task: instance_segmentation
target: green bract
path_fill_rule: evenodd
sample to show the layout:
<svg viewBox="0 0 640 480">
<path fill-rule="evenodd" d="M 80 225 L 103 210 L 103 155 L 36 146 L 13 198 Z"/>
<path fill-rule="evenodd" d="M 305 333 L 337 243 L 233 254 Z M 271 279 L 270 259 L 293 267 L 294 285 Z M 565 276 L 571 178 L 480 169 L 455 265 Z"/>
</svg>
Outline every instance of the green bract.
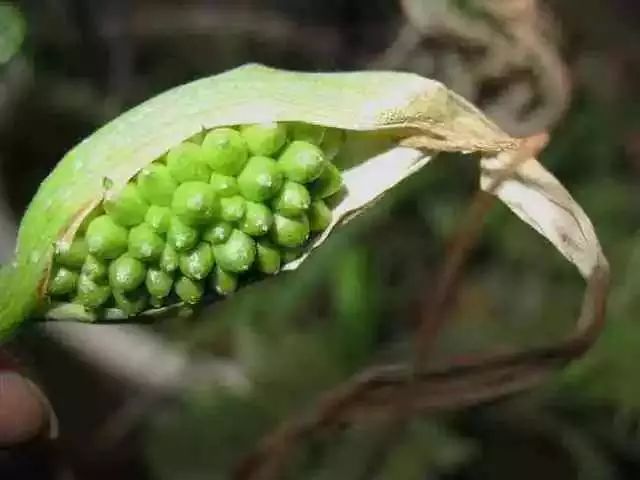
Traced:
<svg viewBox="0 0 640 480">
<path fill-rule="evenodd" d="M 326 230 L 353 217 L 389 189 L 425 164 L 434 150 L 494 152 L 517 145 L 466 102 L 437 84 L 415 75 L 386 72 L 357 72 L 345 74 L 303 74 L 250 65 L 173 89 L 127 112 L 72 149 L 42 184 L 21 221 L 15 261 L 0 270 L 0 339 L 12 332 L 21 321 L 37 312 L 48 318 L 115 319 L 141 314 L 157 315 L 183 303 L 199 304 L 207 291 L 227 294 L 249 282 L 299 265 L 327 236 Z M 321 201 L 331 195 L 330 208 Z"/>
</svg>

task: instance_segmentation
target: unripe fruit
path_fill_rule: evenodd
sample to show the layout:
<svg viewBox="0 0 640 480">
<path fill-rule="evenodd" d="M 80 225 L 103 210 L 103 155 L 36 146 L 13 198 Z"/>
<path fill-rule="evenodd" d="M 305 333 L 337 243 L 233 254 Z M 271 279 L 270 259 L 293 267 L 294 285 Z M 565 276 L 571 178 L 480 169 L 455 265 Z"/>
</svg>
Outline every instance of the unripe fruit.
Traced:
<svg viewBox="0 0 640 480">
<path fill-rule="evenodd" d="M 230 222 L 235 222 L 240 220 L 245 214 L 246 201 L 242 196 L 238 195 L 233 196 L 220 199 L 220 218 L 225 221 Z"/>
<path fill-rule="evenodd" d="M 230 272 L 239 273 L 247 271 L 251 266 L 255 260 L 256 252 L 255 242 L 250 236 L 239 230 L 234 230 L 227 241 L 214 247 L 214 255 L 217 263 L 222 269 Z"/>
<path fill-rule="evenodd" d="M 140 194 L 149 204 L 161 206 L 169 206 L 174 192 L 178 185 L 177 181 L 175 180 L 166 166 L 159 163 L 153 163 L 141 170 L 137 176 L 137 183 Z"/>
<path fill-rule="evenodd" d="M 188 250 L 196 245 L 198 241 L 199 234 L 198 230 L 191 226 L 187 225 L 180 219 L 176 216 L 172 217 L 167 235 L 167 243 L 172 246 L 175 250 L 180 252 Z"/>
<path fill-rule="evenodd" d="M 203 156 L 202 148 L 198 145 L 188 142 L 184 142 L 169 151 L 167 155 L 167 166 L 173 178 L 180 183 L 194 181 L 208 182 L 211 172 Z"/>
<path fill-rule="evenodd" d="M 72 293 L 75 291 L 78 279 L 78 273 L 61 266 L 56 268 L 52 273 L 49 281 L 48 290 L 50 295 L 57 296 L 67 295 Z"/>
<path fill-rule="evenodd" d="M 272 229 L 272 238 L 274 242 L 283 247 L 300 247 L 309 237 L 310 230 L 309 223 L 307 216 L 303 214 L 293 218 L 291 218 L 276 214 L 274 217 L 274 221 Z"/>
<path fill-rule="evenodd" d="M 103 215 L 96 218 L 89 224 L 86 234 L 86 240 L 89 252 L 99 258 L 104 259 L 112 259 L 117 257 L 126 251 L 128 243 L 128 231 L 123 227 L 115 223 L 113 219 L 107 215 Z"/>
<path fill-rule="evenodd" d="M 248 151 L 247 146 L 241 134 L 236 130 L 229 128 L 218 128 L 210 131 L 205 137 L 202 143 L 202 151 L 205 159 L 212 170 L 221 174 L 235 176 L 241 172 L 248 159 Z"/>
<path fill-rule="evenodd" d="M 281 256 L 278 247 L 269 241 L 264 239 L 261 240 L 256 243 L 256 255 L 257 253 L 256 263 L 259 271 L 265 274 L 274 275 L 280 271 L 281 261 Z"/>
<path fill-rule="evenodd" d="M 240 230 L 249 235 L 256 237 L 264 235 L 268 232 L 273 222 L 273 216 L 271 211 L 264 204 L 255 202 L 247 201 L 246 204 L 244 217 L 243 217 L 238 226 Z"/>
<path fill-rule="evenodd" d="M 107 264 L 93 255 L 89 254 L 81 268 L 81 274 L 94 281 L 101 282 L 106 281 L 108 272 L 108 268 Z"/>
<path fill-rule="evenodd" d="M 307 189 L 302 185 L 298 183 L 287 180 L 273 202 L 274 210 L 283 215 L 288 216 L 296 216 L 305 212 L 310 207 L 311 201 L 310 195 Z"/>
<path fill-rule="evenodd" d="M 149 207 L 148 203 L 143 199 L 137 187 L 134 183 L 129 183 L 113 198 L 108 198 L 104 201 L 103 205 L 106 212 L 115 222 L 125 227 L 129 227 L 137 225 L 143 222 L 147 211 Z"/>
<path fill-rule="evenodd" d="M 149 296 L 144 288 L 138 288 L 134 290 L 126 292 L 118 290 L 113 290 L 113 296 L 115 301 L 116 307 L 120 310 L 127 316 L 133 316 L 138 314 L 145 310 L 149 302 Z"/>
<path fill-rule="evenodd" d="M 153 298 L 162 299 L 169 295 L 170 292 L 173 285 L 173 279 L 170 274 L 160 269 L 154 268 L 149 268 L 146 275 L 145 284 L 147 290 Z"/>
<path fill-rule="evenodd" d="M 326 128 L 322 126 L 309 124 L 300 122 L 294 122 L 288 126 L 289 135 L 292 140 L 304 141 L 319 146 L 323 141 L 325 134 Z"/>
<path fill-rule="evenodd" d="M 219 294 L 225 296 L 229 295 L 236 291 L 238 287 L 238 278 L 236 274 L 224 270 L 217 266 L 216 266 L 213 274 L 210 278 L 211 287 Z"/>
<path fill-rule="evenodd" d="M 111 288 L 107 285 L 102 285 L 82 275 L 78 277 L 77 293 L 73 301 L 73 302 L 84 306 L 89 309 L 94 309 L 98 308 L 108 301 L 111 296 Z"/>
<path fill-rule="evenodd" d="M 151 205 L 145 216 L 145 223 L 155 230 L 159 234 L 163 235 L 167 233 L 171 219 L 171 210 L 167 207 L 155 205 Z"/>
<path fill-rule="evenodd" d="M 166 244 L 161 256 L 160 259 L 159 265 L 162 270 L 168 273 L 171 273 L 177 270 L 179 261 L 179 255 L 172 245 Z"/>
<path fill-rule="evenodd" d="M 273 122 L 247 125 L 241 127 L 241 133 L 252 155 L 270 156 L 277 153 L 286 141 L 287 133 L 285 125 Z"/>
<path fill-rule="evenodd" d="M 194 305 L 200 302 L 204 292 L 204 287 L 202 281 L 197 281 L 187 277 L 182 276 L 177 279 L 174 286 L 174 290 L 176 294 L 181 300 L 187 304 Z"/>
<path fill-rule="evenodd" d="M 184 182 L 176 189 L 171 206 L 172 212 L 183 222 L 188 225 L 194 226 L 206 224 L 212 220 L 219 211 L 219 199 L 216 198 L 212 188 L 207 182 Z"/>
<path fill-rule="evenodd" d="M 55 261 L 59 264 L 72 269 L 80 268 L 84 262 L 88 254 L 88 247 L 84 237 L 77 237 L 71 242 L 59 242 L 56 246 Z"/>
<path fill-rule="evenodd" d="M 138 287 L 145 281 L 146 271 L 144 264 L 140 261 L 127 255 L 123 255 L 111 263 L 109 267 L 109 283 L 113 290 L 120 290 L 126 292 L 132 291 Z"/>
<path fill-rule="evenodd" d="M 213 224 L 207 228 L 204 232 L 202 237 L 204 241 L 211 243 L 213 245 L 219 244 L 224 242 L 228 239 L 231 234 L 233 230 L 233 226 L 229 223 L 224 221 L 220 221 Z"/>
<path fill-rule="evenodd" d="M 321 150 L 316 146 L 307 142 L 298 141 L 294 141 L 286 148 L 278 160 L 278 166 L 285 176 L 290 180 L 300 183 L 308 183 L 318 178 L 324 169 L 327 163 Z"/>
<path fill-rule="evenodd" d="M 314 197 L 322 199 L 329 197 L 340 191 L 343 185 L 342 175 L 338 169 L 332 163 L 328 162 L 325 168 L 319 177 L 309 185 L 309 190 Z"/>
<path fill-rule="evenodd" d="M 335 128 L 327 128 L 326 130 L 320 147 L 324 154 L 326 161 L 332 161 L 336 157 L 339 152 L 341 147 L 344 142 L 344 134 L 342 130 Z"/>
<path fill-rule="evenodd" d="M 236 178 L 231 176 L 219 174 L 214 172 L 211 176 L 209 182 L 213 189 L 215 195 L 220 198 L 225 197 L 236 195 L 239 191 L 237 182 Z"/>
<path fill-rule="evenodd" d="M 179 262 L 180 270 L 184 276 L 197 280 L 203 280 L 211 271 L 215 262 L 213 252 L 211 246 L 205 242 L 201 242 L 196 248 L 189 252 L 184 253 L 180 255 Z"/>
<path fill-rule="evenodd" d="M 319 232 L 325 230 L 330 224 L 332 219 L 332 215 L 331 211 L 323 200 L 314 200 L 308 212 L 310 230 L 313 232 Z"/>
<path fill-rule="evenodd" d="M 261 202 L 269 199 L 277 193 L 281 187 L 283 182 L 283 177 L 278 168 L 276 161 L 270 158 L 262 156 L 251 157 L 244 169 L 238 177 L 238 184 L 240 192 L 246 199 L 258 202 Z"/>
<path fill-rule="evenodd" d="M 164 249 L 164 242 L 160 236 L 147 224 L 141 224 L 131 229 L 129 233 L 129 241 L 128 254 L 134 258 L 147 262 L 155 261 L 159 259 Z"/>
</svg>

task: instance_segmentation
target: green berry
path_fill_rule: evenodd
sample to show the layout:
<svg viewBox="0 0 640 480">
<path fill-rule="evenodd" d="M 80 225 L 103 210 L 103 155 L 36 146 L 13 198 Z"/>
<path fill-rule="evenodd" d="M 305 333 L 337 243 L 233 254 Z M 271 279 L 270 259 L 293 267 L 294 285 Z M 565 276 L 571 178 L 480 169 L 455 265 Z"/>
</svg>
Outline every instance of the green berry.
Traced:
<svg viewBox="0 0 640 480">
<path fill-rule="evenodd" d="M 198 241 L 199 233 L 197 229 L 184 223 L 180 218 L 175 216 L 171 218 L 169 229 L 167 233 L 167 241 L 175 250 L 180 252 L 188 250 L 195 246 Z"/>
<path fill-rule="evenodd" d="M 129 244 L 128 249 L 129 255 L 137 259 L 147 262 L 155 261 L 159 259 L 164 249 L 164 242 L 160 236 L 155 231 L 152 227 L 146 224 L 141 224 L 131 229 L 129 233 Z"/>
<path fill-rule="evenodd" d="M 318 178 L 324 169 L 327 163 L 320 148 L 310 143 L 301 141 L 293 141 L 283 152 L 278 161 L 278 165 L 285 176 L 290 180 L 302 183 L 308 183 Z"/>
<path fill-rule="evenodd" d="M 302 185 L 298 183 L 290 181 L 285 181 L 284 185 L 274 200 L 273 203 L 274 210 L 283 215 L 288 216 L 295 216 L 303 213 L 310 207 L 311 201 L 310 195 L 307 189 Z"/>
<path fill-rule="evenodd" d="M 294 248 L 285 248 L 281 250 L 282 264 L 285 265 L 301 257 L 304 252 L 303 248 L 298 247 Z"/>
<path fill-rule="evenodd" d="M 312 202 L 308 214 L 310 230 L 313 232 L 317 232 L 325 230 L 330 225 L 332 218 L 332 212 L 323 200 L 316 200 Z"/>
<path fill-rule="evenodd" d="M 143 198 L 135 184 L 129 183 L 119 192 L 115 198 L 106 198 L 103 203 L 106 213 L 117 223 L 125 227 L 129 227 L 137 225 L 143 222 L 149 206 Z"/>
<path fill-rule="evenodd" d="M 127 255 L 123 255 L 111 263 L 109 267 L 109 283 L 114 290 L 120 290 L 126 292 L 134 290 L 143 283 L 146 275 L 146 269 L 143 263 L 139 260 L 131 257 Z"/>
<path fill-rule="evenodd" d="M 213 189 L 215 195 L 220 198 L 225 197 L 236 195 L 239 191 L 237 182 L 236 178 L 231 176 L 219 174 L 214 172 L 210 178 L 210 183 Z"/>
<path fill-rule="evenodd" d="M 48 288 L 49 294 L 55 296 L 67 295 L 75 291 L 78 279 L 78 273 L 61 266 L 57 266 L 54 270 L 50 278 Z"/>
<path fill-rule="evenodd" d="M 106 263 L 102 261 L 93 255 L 88 255 L 81 269 L 81 274 L 94 281 L 102 281 L 106 280 L 108 272 L 108 268 Z"/>
<path fill-rule="evenodd" d="M 273 222 L 273 215 L 270 209 L 262 203 L 247 201 L 246 204 L 245 213 L 238 226 L 240 230 L 249 235 L 256 237 L 264 235 L 268 232 Z"/>
<path fill-rule="evenodd" d="M 293 218 L 291 218 L 276 214 L 274 217 L 274 221 L 272 229 L 272 238 L 274 242 L 283 247 L 297 247 L 302 245 L 309 237 L 310 230 L 307 216 L 303 214 Z"/>
<path fill-rule="evenodd" d="M 111 286 L 99 284 L 83 275 L 80 275 L 78 279 L 77 292 L 76 296 L 72 302 L 82 305 L 89 309 L 95 309 L 101 306 L 108 301 L 111 296 Z"/>
<path fill-rule="evenodd" d="M 127 229 L 115 223 L 113 219 L 107 215 L 103 215 L 94 219 L 89 225 L 85 236 L 89 252 L 90 253 L 101 259 L 112 259 L 117 257 L 126 251 L 128 243 L 128 233 Z"/>
<path fill-rule="evenodd" d="M 343 185 L 342 175 L 335 165 L 329 162 L 328 161 L 326 167 L 318 178 L 310 184 L 309 189 L 312 195 L 317 198 L 323 199 L 331 196 L 340 191 Z"/>
<path fill-rule="evenodd" d="M 149 299 L 149 304 L 150 304 L 152 308 L 160 308 L 165 305 L 164 304 L 166 299 L 166 297 L 158 297 L 150 296 Z"/>
<path fill-rule="evenodd" d="M 215 260 L 211 246 L 205 242 L 201 242 L 196 248 L 189 252 L 184 253 L 180 255 L 179 262 L 180 271 L 186 276 L 195 280 L 202 280 L 208 275 L 214 266 Z"/>
<path fill-rule="evenodd" d="M 325 134 L 326 128 L 322 126 L 299 122 L 289 125 L 289 135 L 292 140 L 304 141 L 316 145 L 320 145 L 324 138 Z"/>
<path fill-rule="evenodd" d="M 177 270 L 179 261 L 179 255 L 175 249 L 170 245 L 166 244 L 164 249 L 160 258 L 159 266 L 164 272 L 171 273 Z"/>
<path fill-rule="evenodd" d="M 219 201 L 216 197 L 211 186 L 208 183 L 195 181 L 182 183 L 176 190 L 171 204 L 172 212 L 185 223 L 192 226 L 206 224 L 212 220 L 219 210 Z"/>
<path fill-rule="evenodd" d="M 261 240 L 257 242 L 256 249 L 257 257 L 256 261 L 258 269 L 260 272 L 271 275 L 278 273 L 280 269 L 281 261 L 281 256 L 278 247 L 266 240 Z"/>
<path fill-rule="evenodd" d="M 215 267 L 213 275 L 210 277 L 211 287 L 219 294 L 225 296 L 229 295 L 236 291 L 238 287 L 238 278 L 236 274 L 224 270 L 219 267 Z"/>
<path fill-rule="evenodd" d="M 169 228 L 171 217 L 171 211 L 168 207 L 153 205 L 151 205 L 145 217 L 145 223 L 155 230 L 159 234 L 166 234 Z"/>
<path fill-rule="evenodd" d="M 282 185 L 283 179 L 282 174 L 278 168 L 277 162 L 270 158 L 261 156 L 251 157 L 244 169 L 238 177 L 238 184 L 240 192 L 246 199 L 258 202 L 264 201 L 272 197 L 278 192 Z"/>
<path fill-rule="evenodd" d="M 327 161 L 332 161 L 336 157 L 340 150 L 344 141 L 344 134 L 342 130 L 335 128 L 327 128 L 325 132 L 324 137 L 320 146 L 322 150 Z"/>
<path fill-rule="evenodd" d="M 202 239 L 214 245 L 219 244 L 224 242 L 228 239 L 231 234 L 233 227 L 230 223 L 222 221 L 213 224 L 206 229 L 203 234 Z"/>
<path fill-rule="evenodd" d="M 241 133 L 252 155 L 270 156 L 277 153 L 286 141 L 287 133 L 285 125 L 274 122 L 248 125 L 241 127 Z"/>
<path fill-rule="evenodd" d="M 210 131 L 205 137 L 202 143 L 202 149 L 204 157 L 211 169 L 222 174 L 234 176 L 240 173 L 247 161 L 248 157 L 248 151 L 247 146 L 241 134 L 236 130 L 229 128 L 217 128 Z"/>
<path fill-rule="evenodd" d="M 137 176 L 137 183 L 140 194 L 147 202 L 153 205 L 164 206 L 169 206 L 174 192 L 178 185 L 177 181 L 175 180 L 166 166 L 158 163 L 153 163 L 140 171 Z"/>
<path fill-rule="evenodd" d="M 228 222 L 235 222 L 241 219 L 245 213 L 245 206 L 246 202 L 244 198 L 238 194 L 234 196 L 220 199 L 220 218 Z"/>
<path fill-rule="evenodd" d="M 193 181 L 208 182 L 210 175 L 210 170 L 204 158 L 202 149 L 199 145 L 188 142 L 184 142 L 169 151 L 167 155 L 167 166 L 174 179 L 180 183 Z"/>
<path fill-rule="evenodd" d="M 202 281 L 197 281 L 187 277 L 180 277 L 175 283 L 174 290 L 180 299 L 187 304 L 193 305 L 199 303 L 204 293 L 204 287 Z"/>
<path fill-rule="evenodd" d="M 149 295 L 142 287 L 131 291 L 126 292 L 118 290 L 113 290 L 113 295 L 115 302 L 117 308 L 124 312 L 126 316 L 134 316 L 139 314 L 145 310 L 149 301 Z"/>
<path fill-rule="evenodd" d="M 161 299 L 169 295 L 170 292 L 173 285 L 173 279 L 170 274 L 160 269 L 154 268 L 149 268 L 146 275 L 145 284 L 147 290 L 153 298 Z"/>
<path fill-rule="evenodd" d="M 88 247 L 85 238 L 81 237 L 77 237 L 71 242 L 60 242 L 56 245 L 55 260 L 58 264 L 74 269 L 80 268 L 84 262 L 88 254 Z"/>
<path fill-rule="evenodd" d="M 226 242 L 214 247 L 214 254 L 217 264 L 224 270 L 235 273 L 243 272 L 248 270 L 254 262 L 256 253 L 255 242 L 250 236 L 239 230 L 234 230 Z"/>
</svg>

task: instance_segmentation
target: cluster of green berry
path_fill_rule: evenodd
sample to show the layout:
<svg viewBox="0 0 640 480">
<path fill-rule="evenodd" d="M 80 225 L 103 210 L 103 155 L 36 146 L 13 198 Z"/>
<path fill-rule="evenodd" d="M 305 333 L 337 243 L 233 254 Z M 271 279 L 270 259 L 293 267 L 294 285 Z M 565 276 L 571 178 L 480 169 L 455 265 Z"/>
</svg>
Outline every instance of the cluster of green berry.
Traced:
<svg viewBox="0 0 640 480">
<path fill-rule="evenodd" d="M 332 162 L 342 144 L 343 131 L 301 123 L 265 123 L 232 127 L 215 128 L 173 148 L 163 157 L 144 168 L 113 198 L 107 198 L 86 220 L 73 241 L 58 244 L 48 285 L 49 296 L 54 300 L 79 304 L 92 311 L 107 307 L 120 309 L 126 317 L 135 315 L 151 307 L 156 308 L 181 301 L 190 304 L 198 304 L 206 291 L 227 295 L 236 290 L 241 282 L 262 275 L 274 275 L 285 264 L 298 256 L 313 234 L 327 228 L 331 221 L 331 210 L 324 201 L 342 189 L 342 175 Z"/>
</svg>

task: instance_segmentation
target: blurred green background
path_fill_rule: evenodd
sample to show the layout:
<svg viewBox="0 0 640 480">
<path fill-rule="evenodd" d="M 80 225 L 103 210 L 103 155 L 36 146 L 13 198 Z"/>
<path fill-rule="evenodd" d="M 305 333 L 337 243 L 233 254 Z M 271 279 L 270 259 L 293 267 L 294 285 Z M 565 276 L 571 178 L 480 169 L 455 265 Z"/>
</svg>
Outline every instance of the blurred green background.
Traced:
<svg viewBox="0 0 640 480">
<path fill-rule="evenodd" d="M 460 412 L 416 417 L 392 430 L 374 420 L 301 442 L 284 476 L 294 479 L 624 479 L 640 478 L 640 384 L 636 368 L 640 354 L 640 325 L 635 317 L 640 301 L 640 4 L 633 0 L 567 2 L 523 0 L 199 0 L 25 0 L 15 5 L 0 1 L 0 193 L 0 252 L 6 262 L 14 240 L 14 225 L 42 179 L 69 148 L 123 110 L 174 85 L 252 61 L 311 71 L 380 68 L 409 70 L 441 80 L 483 108 L 505 131 L 524 136 L 548 129 L 552 139 L 540 159 L 563 182 L 592 219 L 613 269 L 613 284 L 606 331 L 591 352 L 536 390 Z M 367 365 L 396 361 L 410 356 L 412 336 L 424 306 L 428 304 L 448 245 L 477 187 L 477 159 L 441 154 L 433 163 L 386 195 L 381 202 L 336 234 L 298 271 L 249 288 L 228 301 L 208 308 L 196 319 L 175 319 L 136 329 L 83 327 L 82 336 L 72 330 L 29 329 L 11 346 L 47 391 L 60 419 L 59 456 L 49 478 L 169 480 L 227 478 L 236 462 L 283 419 L 312 406 L 317 396 Z M 498 204 L 491 211 L 460 286 L 448 326 L 438 344 L 437 360 L 557 343 L 570 331 L 579 310 L 583 281 L 550 245 Z"/>
</svg>

